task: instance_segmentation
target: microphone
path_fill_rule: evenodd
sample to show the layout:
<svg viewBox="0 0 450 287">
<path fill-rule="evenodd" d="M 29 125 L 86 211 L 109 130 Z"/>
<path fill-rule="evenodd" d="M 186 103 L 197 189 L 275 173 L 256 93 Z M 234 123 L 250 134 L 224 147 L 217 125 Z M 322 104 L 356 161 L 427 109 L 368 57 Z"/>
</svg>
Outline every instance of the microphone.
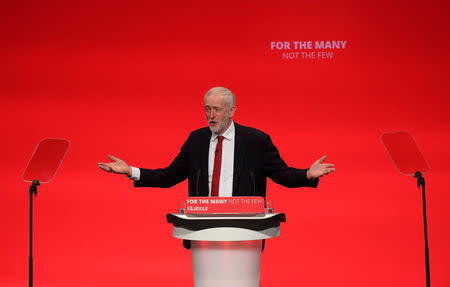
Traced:
<svg viewBox="0 0 450 287">
<path fill-rule="evenodd" d="M 253 170 L 248 171 L 250 172 L 250 175 L 252 180 L 253 186 L 254 196 L 256 196 L 256 190 L 255 181 L 254 174 Z"/>
<path fill-rule="evenodd" d="M 199 178 L 201 174 L 201 170 L 200 168 L 197 172 L 196 181 L 196 195 L 198 198 L 198 192 Z"/>
</svg>

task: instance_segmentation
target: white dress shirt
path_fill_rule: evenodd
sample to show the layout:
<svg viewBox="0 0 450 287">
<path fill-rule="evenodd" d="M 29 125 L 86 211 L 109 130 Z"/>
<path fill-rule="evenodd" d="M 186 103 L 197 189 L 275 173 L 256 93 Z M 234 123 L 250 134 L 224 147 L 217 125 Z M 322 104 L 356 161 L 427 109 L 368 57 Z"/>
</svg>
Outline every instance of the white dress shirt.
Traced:
<svg viewBox="0 0 450 287">
<path fill-rule="evenodd" d="M 235 135 L 235 128 L 233 120 L 230 126 L 223 134 L 224 138 L 222 144 L 222 159 L 220 179 L 219 188 L 219 197 L 232 197 L 233 181 L 234 159 Z M 214 166 L 215 150 L 217 145 L 218 139 L 218 135 L 213 132 L 210 141 L 209 150 L 208 173 L 208 177 L 209 197 L 211 193 L 211 186 Z M 140 169 L 135 167 L 131 167 L 132 175 L 130 179 L 138 181 L 140 178 Z"/>
<path fill-rule="evenodd" d="M 222 142 L 222 157 L 220 178 L 219 189 L 219 197 L 232 197 L 233 181 L 234 155 L 235 139 L 235 128 L 234 123 L 232 120 L 230 127 L 224 132 L 223 136 L 224 138 Z M 218 139 L 218 135 L 213 132 L 210 141 L 209 151 L 208 172 L 208 178 L 209 196 L 211 196 L 211 188 L 214 165 L 215 154 L 215 150 L 217 145 Z"/>
</svg>

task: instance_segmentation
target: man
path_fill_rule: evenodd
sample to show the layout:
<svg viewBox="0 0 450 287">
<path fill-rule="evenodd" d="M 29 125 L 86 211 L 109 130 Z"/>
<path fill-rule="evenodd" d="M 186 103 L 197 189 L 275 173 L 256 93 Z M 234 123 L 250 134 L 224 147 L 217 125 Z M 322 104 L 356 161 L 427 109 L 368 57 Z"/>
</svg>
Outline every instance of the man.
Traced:
<svg viewBox="0 0 450 287">
<path fill-rule="evenodd" d="M 334 164 L 324 162 L 326 155 L 312 164 L 309 169 L 299 169 L 288 167 L 279 155 L 278 151 L 267 134 L 255 129 L 239 125 L 233 122 L 232 118 L 236 110 L 234 94 L 228 89 L 221 87 L 216 87 L 209 90 L 204 97 L 205 110 L 208 128 L 203 128 L 192 132 L 182 147 L 180 152 L 171 164 L 163 169 L 147 169 L 131 167 L 122 160 L 109 155 L 110 163 L 98 163 L 99 168 L 105 171 L 120 174 L 126 174 L 129 178 L 134 180 L 134 187 L 171 187 L 188 178 L 189 196 L 261 196 L 265 198 L 267 176 L 275 182 L 286 187 L 317 187 L 319 177 L 335 171 Z"/>
<path fill-rule="evenodd" d="M 209 128 L 203 128 L 192 132 L 182 147 L 180 152 L 170 165 L 163 169 L 147 169 L 131 167 L 122 160 L 109 155 L 108 157 L 113 163 L 98 163 L 99 167 L 105 171 L 121 174 L 126 174 L 129 178 L 134 180 L 134 187 L 171 187 L 188 178 L 188 190 L 189 196 L 261 196 L 265 198 L 267 176 L 275 182 L 287 187 L 317 187 L 319 177 L 335 171 L 334 164 L 324 163 L 326 155 L 313 163 L 309 169 L 299 169 L 288 167 L 279 155 L 278 151 L 267 134 L 255 129 L 236 124 L 231 120 L 236 110 L 234 94 L 228 89 L 221 87 L 216 87 L 209 90 L 204 97 L 205 112 Z M 191 248 L 190 241 L 184 239 L 183 246 L 187 249 Z"/>
</svg>

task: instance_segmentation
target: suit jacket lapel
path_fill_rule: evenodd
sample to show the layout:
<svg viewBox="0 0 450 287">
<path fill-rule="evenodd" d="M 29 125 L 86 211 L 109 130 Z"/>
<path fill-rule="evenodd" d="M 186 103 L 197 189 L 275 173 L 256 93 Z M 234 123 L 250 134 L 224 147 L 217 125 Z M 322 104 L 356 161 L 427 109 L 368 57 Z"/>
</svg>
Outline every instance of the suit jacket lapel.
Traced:
<svg viewBox="0 0 450 287">
<path fill-rule="evenodd" d="M 242 131 L 240 125 L 234 123 L 235 125 L 235 143 L 234 156 L 233 179 L 233 190 L 232 192 L 234 196 L 236 194 L 239 180 L 239 176 L 244 165 L 244 156 L 246 151 L 246 147 L 244 139 L 244 136 Z"/>
<path fill-rule="evenodd" d="M 205 132 L 201 141 L 201 145 L 199 148 L 201 153 L 201 157 L 200 161 L 201 165 L 200 167 L 201 171 L 201 175 L 199 181 L 200 181 L 199 186 L 199 196 L 203 196 L 207 197 L 209 195 L 208 176 L 209 154 L 209 148 L 211 136 L 211 132 L 208 128 Z"/>
</svg>

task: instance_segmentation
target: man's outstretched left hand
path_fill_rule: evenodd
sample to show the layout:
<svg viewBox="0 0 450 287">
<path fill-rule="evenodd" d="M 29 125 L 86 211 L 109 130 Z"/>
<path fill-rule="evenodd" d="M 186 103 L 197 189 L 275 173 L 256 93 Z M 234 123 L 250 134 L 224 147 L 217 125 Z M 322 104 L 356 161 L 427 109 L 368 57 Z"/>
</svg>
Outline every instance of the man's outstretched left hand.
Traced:
<svg viewBox="0 0 450 287">
<path fill-rule="evenodd" d="M 309 179 L 313 179 L 321 177 L 337 170 L 335 168 L 335 165 L 331 163 L 322 163 L 326 160 L 326 155 L 324 155 L 318 160 L 313 163 L 307 172 L 307 178 Z"/>
</svg>

